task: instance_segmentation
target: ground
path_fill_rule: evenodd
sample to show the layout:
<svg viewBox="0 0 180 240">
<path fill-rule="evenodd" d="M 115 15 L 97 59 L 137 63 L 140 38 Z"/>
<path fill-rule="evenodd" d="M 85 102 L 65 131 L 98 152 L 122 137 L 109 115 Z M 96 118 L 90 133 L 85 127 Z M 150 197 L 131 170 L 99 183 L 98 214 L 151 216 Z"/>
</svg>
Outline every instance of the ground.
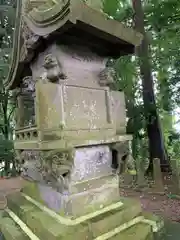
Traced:
<svg viewBox="0 0 180 240">
<path fill-rule="evenodd" d="M 162 195 L 154 193 L 149 193 L 149 188 L 145 191 L 138 192 L 132 189 L 120 189 L 120 191 L 121 195 L 137 199 L 139 199 L 141 203 L 142 207 L 145 211 L 151 212 L 164 218 L 165 222 L 166 234 L 166 236 L 164 240 L 179 240 L 180 232 L 180 198 L 178 199 L 169 198 L 174 196 L 173 192 L 175 192 L 171 177 L 171 176 L 165 174 L 163 177 L 164 186 L 165 194 Z M 179 191 L 179 195 L 180 197 L 180 193 Z"/>
<path fill-rule="evenodd" d="M 142 207 L 145 211 L 151 212 L 161 216 L 169 220 L 180 222 L 180 200 L 175 199 L 171 199 L 166 196 L 167 195 L 160 195 L 137 192 L 136 192 L 132 190 L 121 190 L 121 195 L 138 199 L 141 201 Z"/>
<path fill-rule="evenodd" d="M 164 174 L 163 179 L 165 191 L 165 194 L 158 194 L 150 192 L 150 190 L 139 192 L 135 191 L 132 189 L 121 189 L 120 191 L 122 196 L 132 197 L 140 200 L 142 205 L 142 208 L 146 211 L 154 213 L 163 217 L 166 219 L 178 222 L 180 222 L 180 199 L 175 199 L 170 197 L 172 196 L 173 197 L 172 193 L 174 193 L 174 191 L 171 176 Z"/>
</svg>

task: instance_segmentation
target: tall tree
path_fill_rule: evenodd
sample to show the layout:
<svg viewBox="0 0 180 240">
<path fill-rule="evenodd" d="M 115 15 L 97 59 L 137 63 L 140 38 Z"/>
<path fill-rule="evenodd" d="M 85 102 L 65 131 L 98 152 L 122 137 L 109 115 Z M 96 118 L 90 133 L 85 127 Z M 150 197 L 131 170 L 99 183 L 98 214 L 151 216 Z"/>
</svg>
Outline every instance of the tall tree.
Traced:
<svg viewBox="0 0 180 240">
<path fill-rule="evenodd" d="M 144 38 L 141 44 L 137 49 L 137 54 L 139 58 L 140 70 L 142 81 L 142 85 L 144 108 L 144 113 L 145 113 L 147 133 L 149 142 L 149 146 L 150 160 L 154 158 L 159 158 L 161 161 L 161 163 L 166 163 L 167 158 L 166 155 L 165 147 L 162 133 L 158 114 L 156 104 L 154 91 L 152 71 L 149 50 L 149 46 L 148 39 L 147 35 L 145 31 L 144 18 L 144 14 L 141 0 L 132 0 L 133 7 L 134 11 L 134 24 L 136 30 L 143 34 Z"/>
<path fill-rule="evenodd" d="M 11 55 L 13 44 L 13 32 L 15 25 L 14 26 L 15 20 L 15 13 L 16 13 L 14 5 L 16 1 L 14 0 L 0 0 L 0 53 L 1 51 L 0 60 L 0 162 L 4 162 L 5 166 L 4 169 L 7 174 L 10 168 L 10 165 L 13 161 L 13 148 L 12 139 L 13 115 L 15 107 L 15 103 L 14 98 L 11 92 L 5 89 L 4 85 L 4 81 L 7 77 L 11 61 Z"/>
</svg>

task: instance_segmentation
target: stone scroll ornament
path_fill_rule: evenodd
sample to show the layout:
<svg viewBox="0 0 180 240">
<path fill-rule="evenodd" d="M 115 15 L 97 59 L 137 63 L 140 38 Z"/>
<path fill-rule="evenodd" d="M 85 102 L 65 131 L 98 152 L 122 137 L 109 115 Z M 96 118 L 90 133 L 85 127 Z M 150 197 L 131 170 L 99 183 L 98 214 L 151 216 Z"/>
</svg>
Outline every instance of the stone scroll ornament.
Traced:
<svg viewBox="0 0 180 240">
<path fill-rule="evenodd" d="M 49 54 L 45 57 L 44 61 L 44 65 L 43 65 L 46 70 L 46 76 L 49 81 L 53 83 L 55 83 L 59 81 L 63 80 L 67 78 L 65 74 L 63 73 L 61 64 L 60 63 L 57 58 L 52 55 L 53 54 Z"/>
<path fill-rule="evenodd" d="M 72 149 L 64 149 L 66 150 L 61 150 L 41 151 L 37 151 L 35 154 L 35 151 L 23 151 L 21 154 L 22 169 L 22 173 L 23 177 L 33 181 L 41 182 L 45 184 L 49 185 L 56 189 L 59 192 L 67 191 L 69 188 L 70 174 L 72 169 L 73 163 L 74 150 Z"/>
</svg>

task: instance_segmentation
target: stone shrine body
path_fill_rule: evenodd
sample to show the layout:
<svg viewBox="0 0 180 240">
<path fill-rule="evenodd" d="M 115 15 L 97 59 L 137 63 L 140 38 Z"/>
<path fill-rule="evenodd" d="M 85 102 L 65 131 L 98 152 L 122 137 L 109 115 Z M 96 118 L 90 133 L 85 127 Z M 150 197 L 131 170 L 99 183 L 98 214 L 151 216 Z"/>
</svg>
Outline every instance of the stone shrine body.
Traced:
<svg viewBox="0 0 180 240">
<path fill-rule="evenodd" d="M 17 156 L 17 165 L 23 169 L 22 175 L 27 180 L 27 184 L 22 190 L 22 197 L 34 204 L 56 218 L 63 224 L 70 226 L 79 224 L 90 219 L 119 209 L 124 204 L 119 199 L 119 181 L 118 176 L 121 158 L 129 153 L 129 143 L 133 137 L 126 134 L 126 114 L 124 92 L 114 91 L 112 87 L 115 77 L 115 71 L 107 63 L 110 58 L 116 59 L 123 55 L 134 53 L 134 47 L 141 43 L 142 36 L 136 32 L 111 19 L 101 12 L 94 9 L 91 5 L 80 0 L 46 1 L 18 0 L 18 10 L 22 17 L 15 33 L 21 41 L 15 42 L 14 54 L 17 58 L 13 59 L 6 87 L 18 93 L 15 139 L 14 143 Z M 110 231 L 105 227 L 101 233 L 92 230 L 93 236 L 86 239 L 99 239 L 98 236 Z M 42 238 L 42 231 L 37 231 L 38 237 Z M 67 239 L 58 237 L 49 239 Z"/>
<path fill-rule="evenodd" d="M 119 197 L 118 180 L 117 176 L 119 161 L 123 156 L 129 154 L 129 142 L 132 137 L 126 134 L 126 115 L 124 93 L 111 90 L 115 76 L 115 71 L 106 65 L 109 58 L 117 58 L 121 55 L 133 53 L 135 45 L 139 44 L 142 37 L 132 30 L 124 27 L 119 23 L 112 20 L 108 20 L 106 15 L 97 11 L 81 1 L 66 1 L 52 5 L 47 12 L 40 7 L 48 7 L 44 0 L 40 3 L 36 1 L 24 1 L 21 6 L 22 16 L 22 43 L 17 72 L 15 78 L 9 83 L 9 87 L 14 88 L 18 91 L 18 102 L 15 147 L 19 164 L 23 168 L 23 177 L 34 182 L 42 200 L 47 206 L 56 211 L 72 217 L 79 216 L 91 212 L 118 201 Z M 56 10 L 57 6 L 61 9 L 58 16 L 54 15 L 53 23 L 47 23 L 42 18 Z M 31 193 L 32 198 L 36 197 Z"/>
</svg>

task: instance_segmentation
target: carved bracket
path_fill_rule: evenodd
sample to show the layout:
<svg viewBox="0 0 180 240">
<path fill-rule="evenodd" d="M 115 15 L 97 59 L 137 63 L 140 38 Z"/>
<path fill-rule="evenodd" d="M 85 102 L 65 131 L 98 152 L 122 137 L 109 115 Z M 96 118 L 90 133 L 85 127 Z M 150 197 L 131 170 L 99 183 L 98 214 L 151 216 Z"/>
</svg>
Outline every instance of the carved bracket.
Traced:
<svg viewBox="0 0 180 240">
<path fill-rule="evenodd" d="M 99 77 L 99 82 L 100 86 L 108 86 L 114 82 L 114 79 L 116 75 L 116 73 L 114 69 L 115 68 L 110 67 L 106 67 L 103 71 L 100 72 Z"/>
<path fill-rule="evenodd" d="M 58 192 L 62 192 L 67 190 L 69 189 L 70 181 L 70 174 L 73 166 L 74 154 L 74 150 L 72 149 L 67 149 L 63 150 L 41 151 L 23 151 L 20 155 L 20 159 L 19 161 L 22 165 L 22 175 L 27 178 L 31 179 L 34 181 L 42 182 L 51 186 L 55 188 Z"/>
<path fill-rule="evenodd" d="M 131 172 L 136 174 L 136 171 L 135 162 L 130 152 L 129 145 L 129 143 L 127 142 L 123 143 L 117 143 L 112 145 L 111 148 L 113 150 L 117 151 L 117 166 L 116 173 L 118 174 L 122 174 L 126 172 Z"/>
<path fill-rule="evenodd" d="M 54 83 L 60 81 L 58 80 L 63 80 L 67 78 L 65 74 L 63 72 L 62 67 L 60 63 L 57 58 L 52 55 L 53 54 L 49 54 L 45 57 L 44 61 L 44 65 L 43 65 L 46 70 L 47 74 L 47 78 L 49 81 Z"/>
</svg>

